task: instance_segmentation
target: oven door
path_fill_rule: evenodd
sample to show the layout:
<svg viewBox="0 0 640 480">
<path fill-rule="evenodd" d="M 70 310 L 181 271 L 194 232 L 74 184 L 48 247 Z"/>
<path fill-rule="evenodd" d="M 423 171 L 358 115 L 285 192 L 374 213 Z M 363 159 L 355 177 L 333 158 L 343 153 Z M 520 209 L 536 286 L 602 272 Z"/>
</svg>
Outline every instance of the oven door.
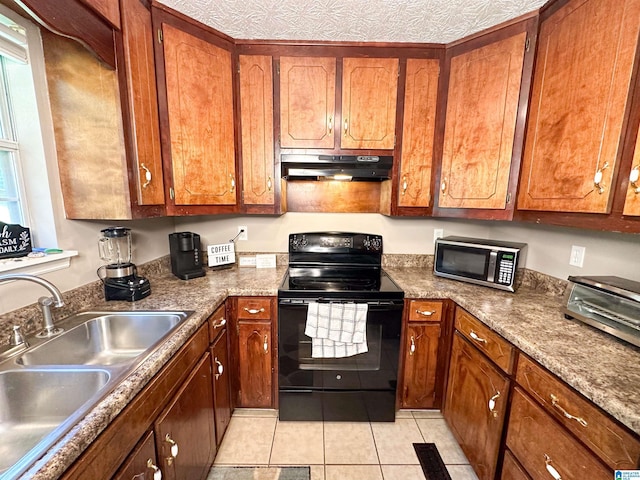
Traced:
<svg viewBox="0 0 640 480">
<path fill-rule="evenodd" d="M 336 419 L 349 409 L 349 404 L 357 403 L 356 397 L 368 402 L 384 397 L 384 403 L 391 406 L 386 416 L 395 415 L 395 395 L 397 383 L 403 300 L 385 301 L 353 301 L 368 303 L 367 328 L 367 338 L 368 352 L 344 358 L 312 358 L 311 338 L 304 334 L 309 300 L 299 299 L 280 299 L 278 316 L 280 419 L 292 419 L 287 409 L 291 407 L 299 409 L 303 405 L 308 419 Z M 328 403 L 340 405 L 341 412 L 331 412 Z M 331 300 L 344 302 L 348 300 Z"/>
</svg>

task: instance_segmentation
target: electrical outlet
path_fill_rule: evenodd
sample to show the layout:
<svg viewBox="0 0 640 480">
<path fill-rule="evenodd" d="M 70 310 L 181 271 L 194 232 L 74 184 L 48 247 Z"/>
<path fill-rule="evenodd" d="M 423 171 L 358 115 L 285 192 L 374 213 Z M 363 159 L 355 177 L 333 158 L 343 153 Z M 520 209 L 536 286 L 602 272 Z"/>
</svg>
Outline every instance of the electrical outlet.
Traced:
<svg viewBox="0 0 640 480">
<path fill-rule="evenodd" d="M 434 229 L 433 239 L 434 245 L 435 243 L 435 242 L 438 238 L 442 238 L 444 236 L 443 231 L 443 229 Z"/>
<path fill-rule="evenodd" d="M 238 240 L 248 240 L 248 227 L 246 226 L 238 226 L 238 231 L 239 237 L 238 235 Z"/>
<path fill-rule="evenodd" d="M 577 246 L 573 245 L 571 249 L 571 253 L 569 263 L 569 265 L 579 267 L 583 267 L 584 260 L 586 248 L 581 246 Z"/>
</svg>

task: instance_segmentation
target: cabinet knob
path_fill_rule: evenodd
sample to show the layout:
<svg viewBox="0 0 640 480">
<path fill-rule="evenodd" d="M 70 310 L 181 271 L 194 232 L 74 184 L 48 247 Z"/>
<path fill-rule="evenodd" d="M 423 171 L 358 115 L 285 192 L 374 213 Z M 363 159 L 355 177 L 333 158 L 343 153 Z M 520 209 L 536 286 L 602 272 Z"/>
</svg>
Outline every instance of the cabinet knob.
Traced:
<svg viewBox="0 0 640 480">
<path fill-rule="evenodd" d="M 572 415 L 565 410 L 559 403 L 558 397 L 554 394 L 550 394 L 551 403 L 553 407 L 560 411 L 563 416 L 568 419 L 574 420 L 582 426 L 586 428 L 588 426 L 588 422 L 582 418 Z"/>
<path fill-rule="evenodd" d="M 444 193 L 445 193 L 447 186 L 447 181 L 445 177 L 441 183 L 441 192 Z"/>
<path fill-rule="evenodd" d="M 410 338 L 410 355 L 414 355 L 414 354 L 416 350 L 415 339 L 413 335 Z"/>
<path fill-rule="evenodd" d="M 348 130 L 348 119 L 345 118 L 344 123 L 344 133 L 346 134 Z"/>
<path fill-rule="evenodd" d="M 218 359 L 219 358 L 215 357 L 214 360 L 217 366 L 216 370 L 217 372 L 215 375 L 215 379 L 218 380 L 218 379 L 224 372 L 224 368 L 222 364 Z"/>
<path fill-rule="evenodd" d="M 605 186 L 602 182 L 603 178 L 603 170 L 607 169 L 609 166 L 608 162 L 605 162 L 602 168 L 598 169 L 595 175 L 594 176 L 594 185 L 598 190 L 598 194 L 603 194 L 605 190 Z"/>
<path fill-rule="evenodd" d="M 553 480 L 562 480 L 562 478 L 558 470 L 551 465 L 552 461 L 552 459 L 545 452 L 544 456 L 546 469 L 550 475 L 555 479 Z"/>
<path fill-rule="evenodd" d="M 147 461 L 146 465 L 147 469 L 149 469 L 153 471 L 153 480 L 162 480 L 162 474 L 159 468 L 154 464 L 152 459 L 150 457 Z M 144 474 L 142 474 L 142 478 L 146 478 Z M 140 475 L 136 475 L 134 478 L 138 477 Z"/>
<path fill-rule="evenodd" d="M 267 183 L 268 191 L 271 191 L 272 189 L 272 180 L 270 175 L 267 180 Z"/>
<path fill-rule="evenodd" d="M 174 459 L 178 456 L 178 452 L 179 450 L 178 445 L 171 437 L 169 433 L 167 433 L 165 437 L 164 441 L 170 445 L 170 456 L 166 458 L 167 463 L 168 465 L 172 465 Z"/>
<path fill-rule="evenodd" d="M 487 344 L 487 340 L 479 336 L 472 330 L 471 329 L 469 336 L 474 340 L 479 343 L 482 343 Z"/>
<path fill-rule="evenodd" d="M 236 185 L 235 178 L 230 174 L 229 174 L 231 181 L 231 191 L 232 193 L 235 189 Z"/>
<path fill-rule="evenodd" d="M 402 186 L 402 190 L 401 194 L 404 195 L 405 195 L 406 192 L 408 187 L 408 182 L 407 177 L 405 174 L 403 177 Z"/>
<path fill-rule="evenodd" d="M 502 394 L 498 391 L 489 399 L 488 404 L 489 411 L 493 414 L 494 418 L 499 414 L 495 411 L 496 405 L 496 401 L 501 395 Z"/>
<path fill-rule="evenodd" d="M 152 180 L 152 175 L 150 170 L 146 167 L 144 163 L 141 163 L 140 166 L 145 172 L 145 182 L 142 186 L 142 188 L 147 188 L 151 182 Z"/>
<path fill-rule="evenodd" d="M 331 116 L 329 116 L 328 121 L 328 133 L 331 134 L 333 129 L 333 117 Z"/>
<path fill-rule="evenodd" d="M 633 189 L 635 194 L 636 194 L 640 193 L 640 185 L 638 185 L 638 181 L 640 178 L 640 165 L 635 165 L 632 169 L 630 173 L 629 179 L 630 185 Z"/>
<path fill-rule="evenodd" d="M 263 348 L 265 353 L 268 353 L 268 346 L 269 348 L 268 341 L 268 336 L 266 335 L 265 334 L 264 339 Z"/>
</svg>

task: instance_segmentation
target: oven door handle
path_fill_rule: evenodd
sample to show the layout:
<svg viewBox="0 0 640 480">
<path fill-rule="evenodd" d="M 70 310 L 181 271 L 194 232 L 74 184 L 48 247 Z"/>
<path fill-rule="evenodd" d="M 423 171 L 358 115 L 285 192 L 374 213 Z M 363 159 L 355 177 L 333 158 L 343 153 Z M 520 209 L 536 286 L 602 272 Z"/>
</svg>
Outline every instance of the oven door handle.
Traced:
<svg viewBox="0 0 640 480">
<path fill-rule="evenodd" d="M 340 304 L 344 303 L 367 304 L 371 308 L 375 309 L 379 308 L 390 309 L 402 309 L 404 305 L 404 301 L 364 301 L 344 300 L 340 300 L 324 298 L 319 298 L 317 299 L 279 299 L 279 305 L 290 307 L 297 306 L 307 306 L 310 302 L 323 303 L 336 303 Z"/>
</svg>

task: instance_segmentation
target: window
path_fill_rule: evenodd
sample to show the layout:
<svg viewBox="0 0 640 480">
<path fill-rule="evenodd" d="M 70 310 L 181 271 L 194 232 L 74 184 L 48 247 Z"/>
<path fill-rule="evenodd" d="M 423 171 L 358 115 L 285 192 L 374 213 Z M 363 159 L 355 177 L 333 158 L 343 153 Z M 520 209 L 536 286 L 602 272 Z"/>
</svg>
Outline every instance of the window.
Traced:
<svg viewBox="0 0 640 480">
<path fill-rule="evenodd" d="M 26 198 L 22 180 L 22 169 L 20 163 L 20 151 L 14 124 L 14 107 L 11 94 L 11 87 L 7 73 L 7 62 L 18 62 L 26 66 L 26 39 L 23 32 L 17 27 L 11 28 L 10 25 L 14 25 L 12 21 L 5 17 L 0 15 L 0 221 L 6 223 L 17 223 L 23 225 L 29 225 Z"/>
</svg>

